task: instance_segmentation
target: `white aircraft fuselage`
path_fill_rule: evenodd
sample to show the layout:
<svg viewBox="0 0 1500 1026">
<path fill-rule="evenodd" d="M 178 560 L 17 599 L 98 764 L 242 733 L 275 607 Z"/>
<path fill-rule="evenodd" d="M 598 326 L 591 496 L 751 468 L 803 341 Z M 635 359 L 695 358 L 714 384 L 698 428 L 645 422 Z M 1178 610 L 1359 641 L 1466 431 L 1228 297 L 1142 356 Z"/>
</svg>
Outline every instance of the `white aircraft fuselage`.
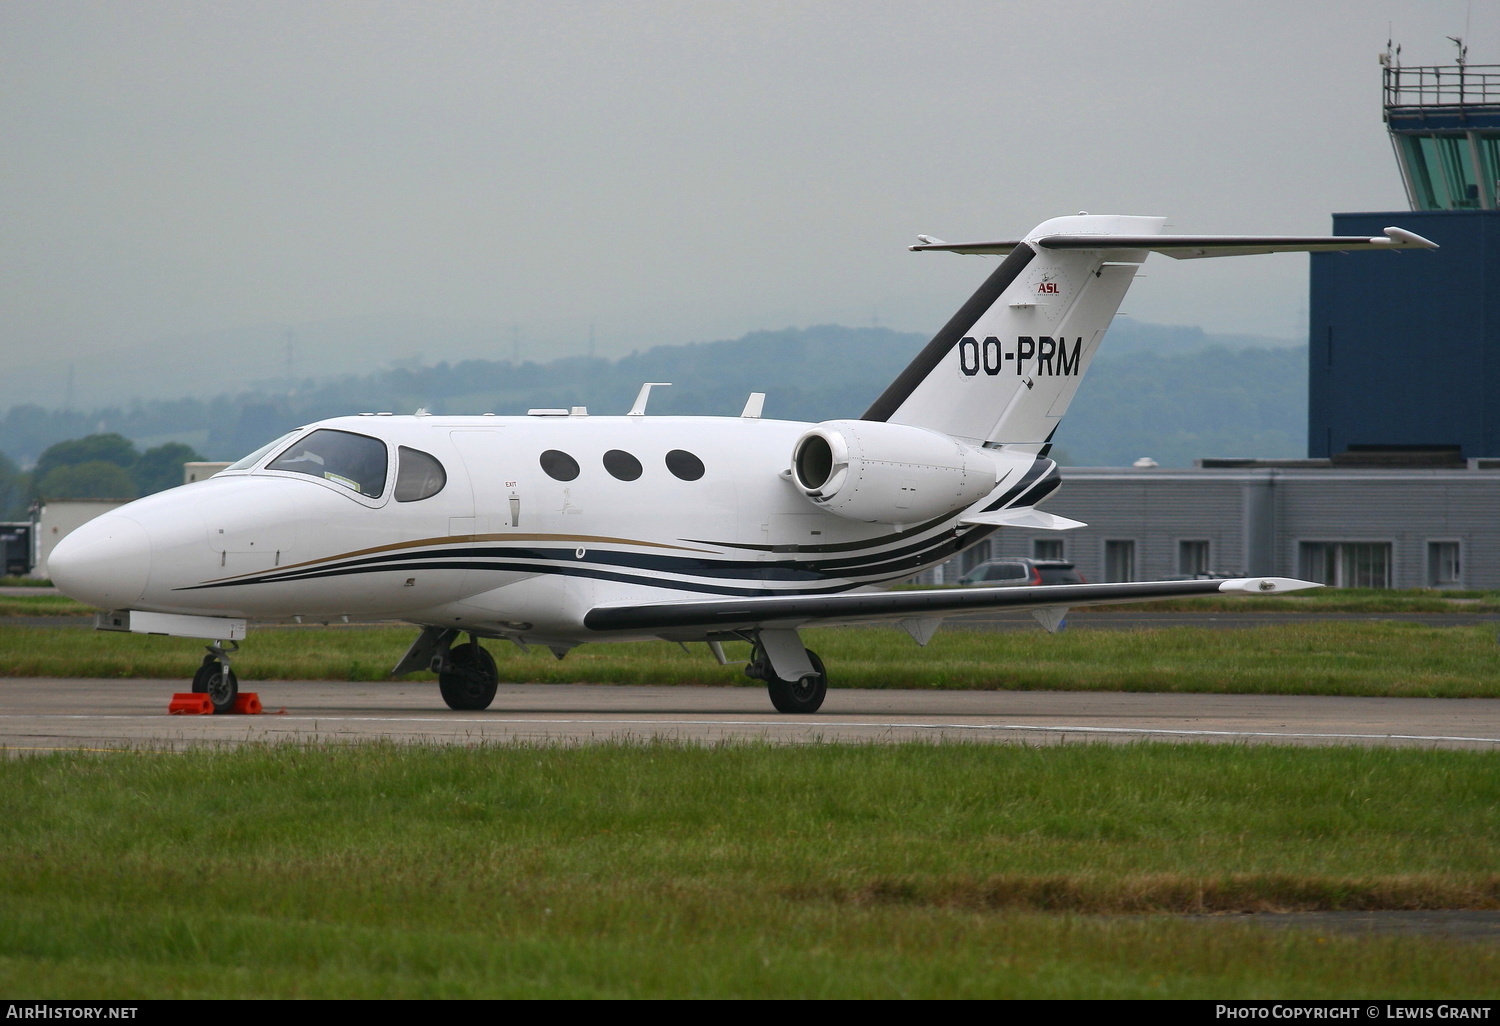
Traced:
<svg viewBox="0 0 1500 1026">
<path fill-rule="evenodd" d="M 326 429 L 370 438 L 383 445 L 385 485 L 377 496 L 362 494 L 345 475 L 266 469 L 275 451 L 251 466 L 144 498 L 83 525 L 53 554 L 51 572 L 73 596 L 102 608 L 265 620 L 388 617 L 548 645 L 660 636 L 658 632 L 592 631 L 583 620 L 594 607 L 710 597 L 821 595 L 903 579 L 946 560 L 995 528 L 958 523 L 962 509 L 900 523 L 867 523 L 826 511 L 811 502 L 787 473 L 795 444 L 814 424 L 742 417 L 571 416 L 357 416 L 326 420 L 302 429 L 281 448 Z M 985 497 L 1019 483 L 1055 485 L 1051 460 L 971 446 L 971 454 L 991 464 Z M 412 502 L 394 496 L 403 447 L 435 458 L 447 478 L 439 491 Z M 564 481 L 543 470 L 542 453 L 561 453 L 576 463 L 576 476 Z M 74 564 L 94 567 L 86 581 L 71 580 Z"/>
</svg>

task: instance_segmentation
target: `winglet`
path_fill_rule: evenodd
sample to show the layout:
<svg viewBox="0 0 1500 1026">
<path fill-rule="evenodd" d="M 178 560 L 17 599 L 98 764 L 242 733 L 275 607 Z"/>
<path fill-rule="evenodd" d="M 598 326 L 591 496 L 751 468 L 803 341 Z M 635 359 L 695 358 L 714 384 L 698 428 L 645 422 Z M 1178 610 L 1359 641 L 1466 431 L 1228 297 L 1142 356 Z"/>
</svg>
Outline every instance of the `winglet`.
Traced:
<svg viewBox="0 0 1500 1026">
<path fill-rule="evenodd" d="M 1404 246 L 1433 249 L 1439 248 L 1437 244 L 1425 238 L 1407 230 L 1395 226 L 1385 227 L 1383 231 L 1387 239 L 1372 238 L 1370 243 L 1379 245 Z"/>
<path fill-rule="evenodd" d="M 1219 586 L 1218 591 L 1226 593 L 1260 594 L 1271 595 L 1313 588 L 1325 587 L 1320 583 L 1280 577 L 1260 577 L 1258 578 L 1241 578 L 1225 580 Z"/>
</svg>

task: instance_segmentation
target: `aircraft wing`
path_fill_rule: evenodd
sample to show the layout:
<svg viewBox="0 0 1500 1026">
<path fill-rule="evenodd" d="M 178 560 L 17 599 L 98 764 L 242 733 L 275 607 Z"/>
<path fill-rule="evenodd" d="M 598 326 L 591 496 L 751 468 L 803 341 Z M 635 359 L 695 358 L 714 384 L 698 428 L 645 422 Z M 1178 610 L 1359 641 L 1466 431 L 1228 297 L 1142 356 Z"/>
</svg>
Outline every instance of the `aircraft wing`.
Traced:
<svg viewBox="0 0 1500 1026">
<path fill-rule="evenodd" d="M 1436 249 L 1438 245 L 1416 234 L 1397 227 L 1387 227 L 1379 237 L 1293 236 L 1229 236 L 1147 235 L 1140 236 L 1072 234 L 1046 236 L 1033 240 L 1035 245 L 1051 250 L 1142 250 L 1162 253 L 1177 259 L 1292 252 L 1344 251 L 1391 249 Z M 1005 254 L 1021 244 L 1021 240 L 969 243 L 947 243 L 934 241 L 908 247 L 913 251 L 938 251 L 965 254 Z"/>
<path fill-rule="evenodd" d="M 1251 577 L 1231 579 L 983 588 L 926 589 L 827 595 L 700 600 L 595 607 L 584 616 L 585 627 L 598 631 L 689 631 L 730 632 L 769 626 L 787 629 L 867 623 L 889 620 L 933 620 L 958 614 L 997 609 L 1038 609 L 1113 604 L 1217 594 L 1247 594 L 1274 595 L 1323 585 L 1281 577 Z"/>
</svg>

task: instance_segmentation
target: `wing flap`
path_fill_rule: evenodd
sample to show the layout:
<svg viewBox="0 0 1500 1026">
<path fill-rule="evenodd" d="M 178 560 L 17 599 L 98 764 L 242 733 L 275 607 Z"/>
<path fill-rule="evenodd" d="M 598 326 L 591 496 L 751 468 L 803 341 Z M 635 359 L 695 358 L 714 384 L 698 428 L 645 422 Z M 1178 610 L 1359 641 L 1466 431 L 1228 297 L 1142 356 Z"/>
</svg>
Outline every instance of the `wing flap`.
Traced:
<svg viewBox="0 0 1500 1026">
<path fill-rule="evenodd" d="M 583 617 L 589 630 L 642 632 L 696 630 L 719 632 L 754 629 L 773 624 L 777 627 L 829 626 L 947 616 L 993 609 L 1026 609 L 1054 606 L 1077 607 L 1229 593 L 1273 595 L 1320 586 L 1315 583 L 1276 576 L 1221 580 L 1170 581 L 993 588 L 932 589 L 811 596 L 775 596 L 594 607 Z"/>
</svg>

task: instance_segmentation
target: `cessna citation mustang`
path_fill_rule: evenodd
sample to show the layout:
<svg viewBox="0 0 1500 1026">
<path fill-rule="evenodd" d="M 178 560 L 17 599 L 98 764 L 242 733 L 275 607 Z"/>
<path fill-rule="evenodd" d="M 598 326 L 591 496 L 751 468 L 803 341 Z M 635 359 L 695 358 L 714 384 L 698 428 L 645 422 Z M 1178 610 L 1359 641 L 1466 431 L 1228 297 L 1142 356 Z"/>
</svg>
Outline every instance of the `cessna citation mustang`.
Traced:
<svg viewBox="0 0 1500 1026">
<path fill-rule="evenodd" d="M 485 710 L 500 678 L 483 638 L 547 647 L 560 657 L 580 643 L 659 639 L 703 642 L 723 664 L 722 641 L 743 640 L 754 646 L 746 674 L 766 682 L 773 705 L 784 713 L 814 713 L 825 700 L 826 668 L 798 637 L 802 627 L 894 621 L 924 645 L 946 616 L 994 608 L 1028 608 L 1043 627 L 1054 631 L 1070 607 L 1212 593 L 1280 593 L 1316 585 L 1282 578 L 890 591 L 877 588 L 940 564 L 1006 526 L 1065 531 L 1083 524 L 1036 508 L 1060 483 L 1049 444 L 1139 265 L 1151 251 L 1184 258 L 1294 251 L 1433 248 L 1433 243 L 1395 227 L 1376 237 L 1163 236 L 1163 217 L 1077 215 L 1047 220 L 1020 240 L 951 245 L 924 236 L 912 249 L 1005 256 L 1001 264 L 861 418 L 812 424 L 761 419 L 762 394 L 753 393 L 739 417 L 649 417 L 649 383 L 626 416 L 590 416 L 585 409 L 531 411 L 527 417 L 367 415 L 326 420 L 295 430 L 205 481 L 152 495 L 90 521 L 59 542 L 49 560 L 49 574 L 65 594 L 103 609 L 98 627 L 213 640 L 193 685 L 223 711 L 232 707 L 238 686 L 229 660 L 250 621 L 399 618 L 422 629 L 392 675 L 431 668 L 451 709 Z"/>
</svg>

